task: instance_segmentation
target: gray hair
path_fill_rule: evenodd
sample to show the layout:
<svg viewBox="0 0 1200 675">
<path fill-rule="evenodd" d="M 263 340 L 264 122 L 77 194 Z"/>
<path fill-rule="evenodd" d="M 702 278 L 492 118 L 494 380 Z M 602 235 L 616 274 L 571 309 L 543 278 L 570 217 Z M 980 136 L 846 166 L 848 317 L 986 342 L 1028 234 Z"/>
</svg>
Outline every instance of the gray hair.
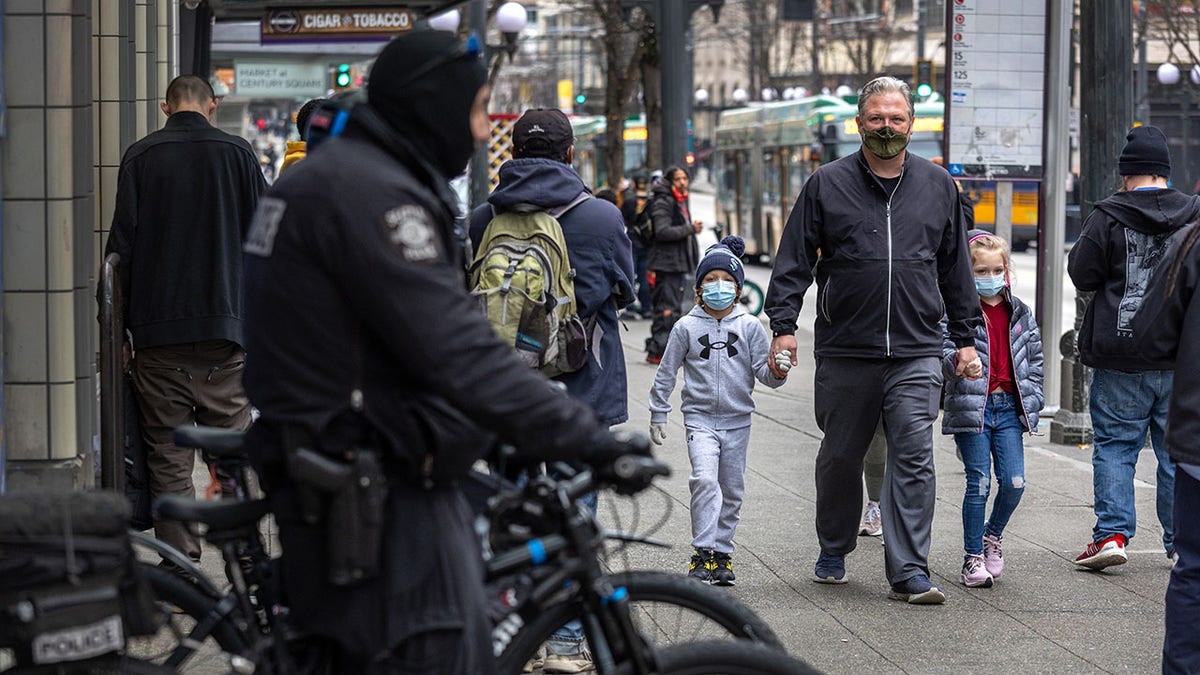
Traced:
<svg viewBox="0 0 1200 675">
<path fill-rule="evenodd" d="M 898 93 L 902 95 L 907 103 L 910 119 L 915 118 L 914 109 L 909 85 L 903 81 L 889 76 L 881 76 L 872 80 L 861 88 L 858 98 L 858 112 L 860 117 L 864 112 L 868 99 L 873 96 L 886 93 Z"/>
</svg>

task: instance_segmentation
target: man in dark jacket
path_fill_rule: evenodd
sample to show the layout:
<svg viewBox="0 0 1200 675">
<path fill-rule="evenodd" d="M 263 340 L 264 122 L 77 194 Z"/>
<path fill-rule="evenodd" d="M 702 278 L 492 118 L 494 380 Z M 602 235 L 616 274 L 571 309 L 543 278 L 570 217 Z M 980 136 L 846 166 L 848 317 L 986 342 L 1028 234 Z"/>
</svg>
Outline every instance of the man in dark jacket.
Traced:
<svg viewBox="0 0 1200 675">
<path fill-rule="evenodd" d="M 1168 428 L 1165 443 L 1177 469 L 1173 498 L 1174 544 L 1177 558 L 1172 570 L 1166 595 L 1165 624 L 1162 671 L 1166 675 L 1181 675 L 1200 672 L 1200 560 L 1200 450 L 1200 380 L 1193 375 L 1175 381 L 1168 416 Z M 1194 300 L 1200 281 L 1200 229 L 1193 225 L 1182 237 L 1171 260 L 1161 268 L 1134 319 L 1134 341 L 1145 358 L 1175 362 L 1180 367 L 1191 369 L 1200 361 L 1200 306 Z"/>
<path fill-rule="evenodd" d="M 699 259 L 696 235 L 702 228 L 701 221 L 692 219 L 688 199 L 689 176 L 685 169 L 673 166 L 668 168 L 663 177 L 651 185 L 649 207 L 653 224 L 654 238 L 648 254 L 647 267 L 656 275 L 652 294 L 653 318 L 650 337 L 646 340 L 647 362 L 655 364 L 660 362 L 672 327 L 681 316 L 685 299 L 691 291 L 688 276 L 694 272 Z"/>
<path fill-rule="evenodd" d="M 187 74 L 170 82 L 161 109 L 168 117 L 165 127 L 144 137 L 126 151 L 119 170 L 115 211 L 105 252 L 121 255 L 119 270 L 125 298 L 125 327 L 132 335 L 132 377 L 137 392 L 142 433 L 149 449 L 147 459 L 152 495 L 194 495 L 192 476 L 195 450 L 174 447 L 170 434 L 176 427 L 193 424 L 243 429 L 250 424 L 250 407 L 240 381 L 244 362 L 241 243 L 266 182 L 247 141 L 218 130 L 209 123 L 218 103 L 207 80 Z M 155 520 L 156 536 L 198 561 L 201 546 L 182 524 Z"/>
<path fill-rule="evenodd" d="M 1096 204 L 1069 256 L 1068 271 L 1078 291 L 1094 293 L 1077 338 L 1081 361 L 1095 369 L 1090 390 L 1090 412 L 1094 430 L 1093 457 L 1094 509 L 1097 519 L 1090 542 L 1075 563 L 1095 570 L 1126 562 L 1125 546 L 1135 533 L 1136 519 L 1133 478 L 1138 456 L 1148 432 L 1159 464 L 1156 481 L 1158 518 L 1163 528 L 1162 542 L 1168 556 L 1173 556 L 1172 499 L 1175 470 L 1163 440 L 1173 383 L 1173 359 L 1148 357 L 1137 349 L 1132 319 L 1141 305 L 1153 277 L 1181 230 L 1200 213 L 1200 197 L 1185 195 L 1167 186 L 1170 158 L 1165 135 L 1156 127 L 1144 126 L 1132 128 L 1118 162 L 1123 190 Z"/>
<path fill-rule="evenodd" d="M 621 212 L 633 249 L 636 298 L 638 302 L 637 313 L 642 319 L 653 318 L 651 290 L 648 280 L 648 247 L 636 233 L 636 227 L 642 219 L 649 219 L 650 214 L 647 210 L 649 195 L 649 177 L 643 170 L 633 176 L 633 185 L 624 193 Z M 626 318 L 635 318 L 629 311 L 625 313 Z"/>
<path fill-rule="evenodd" d="M 626 236 L 620 211 L 606 200 L 586 199 L 559 217 L 571 266 L 575 272 L 574 283 L 578 312 L 587 325 L 592 317 L 596 318 L 588 361 L 582 369 L 556 377 L 572 396 L 590 406 L 604 425 L 613 426 L 627 421 L 627 376 L 622 346 L 620 340 L 618 314 L 633 298 L 633 266 L 630 239 Z M 568 119 L 559 109 L 528 110 L 513 127 L 513 159 L 500 166 L 499 184 L 486 203 L 473 210 L 469 234 L 476 252 L 493 215 L 526 205 L 549 210 L 569 204 L 588 190 L 571 165 L 574 150 L 572 130 Z"/>
<path fill-rule="evenodd" d="M 819 168 L 804 185 L 783 232 L 765 307 L 774 336 L 770 366 L 781 377 L 774 357 L 786 351 L 797 364 L 795 331 L 802 298 L 815 277 L 818 286 L 816 330 L 815 414 L 824 436 L 816 463 L 816 526 L 822 552 L 814 569 L 816 582 L 845 583 L 844 557 L 855 548 L 862 498 L 863 460 L 881 414 L 887 438 L 887 475 L 881 501 L 886 573 L 892 589 L 888 597 L 923 604 L 944 603 L 945 595 L 930 582 L 927 562 L 935 495 L 932 437 L 940 397 L 943 305 L 951 340 L 957 348 L 957 374 L 975 379 L 980 371 L 967 372 L 968 365 L 977 362 L 972 330 L 983 320 L 974 284 L 958 191 L 948 172 L 905 150 L 912 131 L 913 111 L 908 85 L 888 76 L 870 81 L 860 92 L 858 124 L 864 143 L 859 152 Z"/>
<path fill-rule="evenodd" d="M 494 671 L 478 537 L 456 481 L 490 448 L 486 430 L 498 432 L 535 458 L 577 459 L 598 463 L 622 451 L 587 406 L 557 392 L 499 341 L 467 292 L 452 231 L 457 202 L 446 181 L 461 172 L 477 145 L 488 138 L 486 70 L 474 41 L 427 29 L 403 34 L 385 47 L 372 68 L 366 103 L 354 107 L 344 133 L 322 142 L 320 161 L 304 161 L 286 173 L 263 199 L 246 243 L 248 327 L 247 390 L 262 416 L 249 433 L 247 447 L 267 489 L 280 530 L 283 581 L 295 623 L 339 646 L 336 673 L 400 672 L 485 673 Z M 309 499 L 313 489 L 300 470 L 313 449 L 332 462 L 355 458 L 351 471 L 377 457 L 387 481 L 386 499 L 370 518 L 340 519 Z M 383 548 L 356 561 L 369 570 L 351 581 L 334 575 L 343 557 L 363 540 Z M 356 537 L 351 533 L 376 523 L 379 530 Z"/>
</svg>

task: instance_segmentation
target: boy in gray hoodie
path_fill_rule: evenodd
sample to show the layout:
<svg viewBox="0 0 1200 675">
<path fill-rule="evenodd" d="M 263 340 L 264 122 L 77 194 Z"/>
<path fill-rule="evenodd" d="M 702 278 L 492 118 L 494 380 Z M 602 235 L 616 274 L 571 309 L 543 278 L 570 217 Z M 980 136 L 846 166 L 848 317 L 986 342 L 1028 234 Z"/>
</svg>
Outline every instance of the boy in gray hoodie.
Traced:
<svg viewBox="0 0 1200 675">
<path fill-rule="evenodd" d="M 744 268 L 740 258 L 745 246 L 741 238 L 732 236 L 707 249 L 696 270 L 696 306 L 672 328 L 649 398 L 651 439 L 660 446 L 666 438 L 666 423 L 679 366 L 684 366 L 682 405 L 692 471 L 689 481 L 694 552 L 687 575 L 707 583 L 730 587 L 736 581 L 732 566 L 733 538 L 740 517 L 755 379 L 775 389 L 785 381 L 772 375 L 767 365 L 771 345 L 762 322 L 744 311 L 738 301 L 744 279 Z M 791 367 L 790 353 L 776 357 L 783 372 Z"/>
</svg>

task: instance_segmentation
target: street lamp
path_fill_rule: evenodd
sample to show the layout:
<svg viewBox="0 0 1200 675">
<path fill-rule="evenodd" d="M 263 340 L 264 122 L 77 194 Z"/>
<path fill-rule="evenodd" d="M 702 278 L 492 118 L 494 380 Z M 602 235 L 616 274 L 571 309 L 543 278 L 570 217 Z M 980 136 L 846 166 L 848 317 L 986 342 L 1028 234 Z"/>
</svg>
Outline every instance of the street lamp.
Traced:
<svg viewBox="0 0 1200 675">
<path fill-rule="evenodd" d="M 847 85 L 843 84 L 837 87 L 835 91 L 835 95 L 841 98 L 844 98 L 853 95 L 853 89 Z"/>
<path fill-rule="evenodd" d="M 701 106 L 705 105 L 709 99 L 709 92 L 703 88 L 699 88 L 694 93 L 694 99 L 696 103 Z"/>
<path fill-rule="evenodd" d="M 767 102 L 771 101 L 777 96 L 777 91 L 773 88 L 768 87 L 761 90 L 761 99 Z"/>
<path fill-rule="evenodd" d="M 749 99 L 749 93 L 744 89 L 740 87 L 734 89 L 731 96 L 734 102 L 738 104 L 745 104 Z"/>
<path fill-rule="evenodd" d="M 1190 181 L 1192 177 L 1189 153 L 1191 142 L 1191 130 L 1192 104 L 1195 91 L 1190 87 L 1179 95 L 1179 106 L 1181 134 L 1180 157 L 1181 161 L 1178 166 L 1174 167 L 1172 173 L 1182 178 L 1181 184 L 1185 190 L 1192 187 Z M 1156 78 L 1161 85 L 1172 86 L 1180 83 L 1182 74 L 1178 66 L 1170 62 L 1164 62 L 1156 69 Z M 1189 72 L 1189 79 L 1192 85 L 1200 86 L 1200 65 L 1193 65 Z M 1145 122 L 1150 123 L 1148 118 Z"/>
<path fill-rule="evenodd" d="M 505 2 L 498 10 L 496 16 L 496 24 L 504 39 L 503 45 L 488 45 L 493 49 L 501 49 L 508 54 L 509 60 L 511 62 L 517 49 L 517 36 L 524 28 L 527 22 L 527 13 L 525 7 L 518 2 Z"/>
<path fill-rule="evenodd" d="M 461 19 L 459 10 L 454 9 L 432 17 L 428 19 L 428 24 L 431 29 L 453 33 L 456 33 Z"/>
</svg>

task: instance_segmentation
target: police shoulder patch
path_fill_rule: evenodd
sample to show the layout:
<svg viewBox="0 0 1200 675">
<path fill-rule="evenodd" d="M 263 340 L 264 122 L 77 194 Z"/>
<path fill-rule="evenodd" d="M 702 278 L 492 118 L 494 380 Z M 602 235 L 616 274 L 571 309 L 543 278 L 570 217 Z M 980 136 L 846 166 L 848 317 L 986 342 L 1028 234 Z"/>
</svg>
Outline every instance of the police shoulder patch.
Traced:
<svg viewBox="0 0 1200 675">
<path fill-rule="evenodd" d="M 260 199 L 244 244 L 244 252 L 263 257 L 270 257 L 281 220 L 287 208 L 286 202 L 280 199 L 271 197 L 264 197 Z"/>
<path fill-rule="evenodd" d="M 416 263 L 436 261 L 439 257 L 437 233 L 431 215 L 421 206 L 410 204 L 393 208 L 384 214 L 385 233 L 390 243 L 400 251 L 406 261 Z"/>
</svg>

